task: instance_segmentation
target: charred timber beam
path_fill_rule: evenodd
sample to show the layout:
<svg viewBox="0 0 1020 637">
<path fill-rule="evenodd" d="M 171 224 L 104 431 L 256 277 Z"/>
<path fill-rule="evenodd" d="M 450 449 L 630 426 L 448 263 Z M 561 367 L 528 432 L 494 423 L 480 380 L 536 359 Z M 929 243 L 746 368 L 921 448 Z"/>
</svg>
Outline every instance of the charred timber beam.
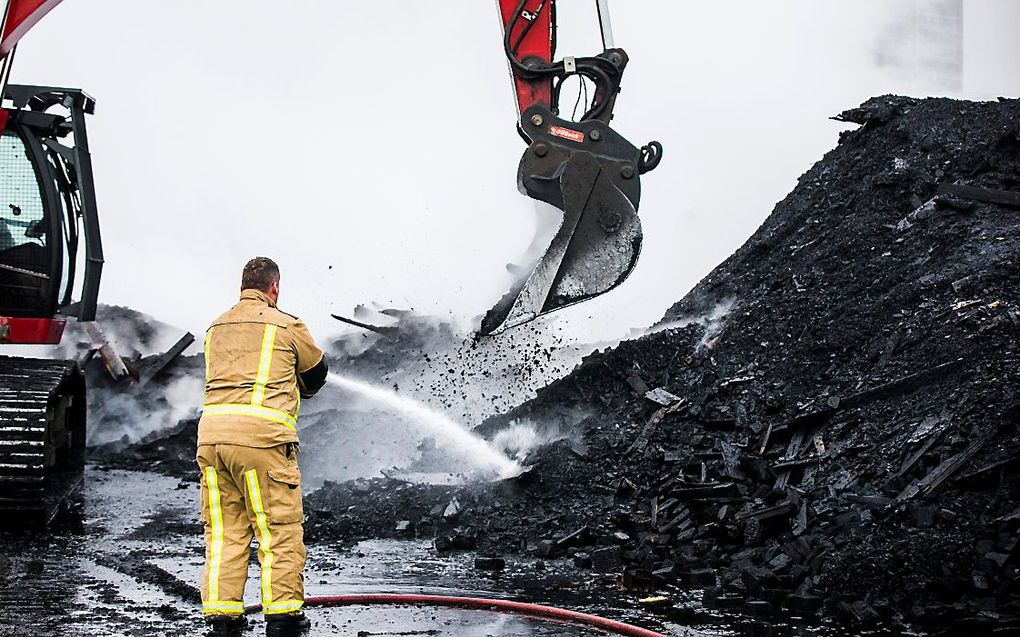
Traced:
<svg viewBox="0 0 1020 637">
<path fill-rule="evenodd" d="M 739 495 L 739 492 L 736 483 L 721 483 L 723 484 L 690 487 L 678 488 L 673 490 L 670 495 L 681 500 L 694 500 L 711 499 L 731 497 Z"/>
<path fill-rule="evenodd" d="M 946 196 L 983 202 L 1007 207 L 1020 209 L 1020 193 L 1016 192 L 990 189 L 960 184 L 939 184 L 938 193 Z"/>
<path fill-rule="evenodd" d="M 928 436 L 927 440 L 904 461 L 899 471 L 892 478 L 897 480 L 905 476 L 916 464 L 932 447 L 937 440 L 941 437 L 945 430 L 943 429 L 934 432 Z"/>
<path fill-rule="evenodd" d="M 960 358 L 921 371 L 851 396 L 840 404 L 840 408 L 847 409 L 854 409 L 880 400 L 884 400 L 915 390 L 928 383 L 940 380 L 963 366 L 964 359 Z"/>
<path fill-rule="evenodd" d="M 156 377 L 175 360 L 194 342 L 195 338 L 193 334 L 187 332 L 168 350 L 162 354 L 154 361 L 141 379 L 140 384 L 144 386 Z"/>
<path fill-rule="evenodd" d="M 330 314 L 334 319 L 353 326 L 384 335 L 389 335 L 396 332 L 396 328 L 385 326 L 377 326 L 364 323 L 345 317 L 334 314 Z"/>
<path fill-rule="evenodd" d="M 974 470 L 953 480 L 954 483 L 963 483 L 984 478 L 999 471 L 1003 471 L 1013 468 L 1020 467 L 1020 453 L 1001 460 L 996 461 Z"/>
<path fill-rule="evenodd" d="M 771 436 L 776 437 L 820 426 L 837 414 L 901 395 L 917 389 L 926 384 L 940 381 L 951 373 L 963 367 L 965 360 L 960 358 L 914 373 L 850 396 L 840 402 L 834 407 L 829 407 L 797 416 L 786 423 L 770 429 Z"/>
<path fill-rule="evenodd" d="M 821 462 L 826 456 L 812 456 L 806 458 L 783 461 L 773 464 L 772 467 L 773 471 L 780 471 L 817 464 Z"/>
<path fill-rule="evenodd" d="M 91 321 L 85 323 L 86 329 L 92 341 L 94 348 L 98 349 L 99 353 L 110 376 L 115 380 L 120 380 L 132 375 L 131 371 L 109 341 L 105 334 L 95 322 Z"/>
<path fill-rule="evenodd" d="M 926 496 L 938 488 L 941 484 L 969 462 L 991 439 L 997 431 L 992 427 L 979 433 L 976 439 L 963 451 L 945 460 L 926 476 L 919 481 L 906 487 L 895 500 L 895 504 L 900 504 L 917 496 Z"/>
<path fill-rule="evenodd" d="M 647 447 L 652 433 L 657 426 L 667 415 L 678 412 L 687 405 L 687 399 L 678 399 L 675 403 L 661 408 L 654 412 L 648 422 L 642 429 L 637 437 L 632 444 L 624 453 L 625 458 L 636 452 L 643 452 Z"/>
<path fill-rule="evenodd" d="M 793 502 L 787 501 L 776 505 L 746 512 L 736 515 L 737 519 L 755 518 L 761 521 L 781 517 L 787 517 L 796 513 L 799 507 Z"/>
</svg>

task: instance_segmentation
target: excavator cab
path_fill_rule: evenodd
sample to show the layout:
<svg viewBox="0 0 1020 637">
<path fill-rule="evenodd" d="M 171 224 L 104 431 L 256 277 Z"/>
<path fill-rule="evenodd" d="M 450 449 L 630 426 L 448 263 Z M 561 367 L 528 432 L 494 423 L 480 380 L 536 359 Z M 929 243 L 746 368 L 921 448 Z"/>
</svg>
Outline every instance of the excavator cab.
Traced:
<svg viewBox="0 0 1020 637">
<path fill-rule="evenodd" d="M 637 212 L 640 199 L 640 175 L 656 168 L 662 156 L 662 145 L 654 141 L 638 149 L 610 126 L 624 70 L 629 60 L 625 51 L 614 46 L 607 0 L 596 1 L 604 51 L 592 57 L 566 57 L 553 63 L 556 46 L 556 0 L 499 0 L 504 30 L 504 49 L 513 75 L 520 118 L 517 130 L 528 145 L 518 169 L 518 187 L 522 193 L 563 210 L 563 219 L 546 252 L 482 320 L 480 334 L 496 334 L 550 312 L 593 298 L 620 285 L 634 268 L 641 250 L 642 232 Z M 578 121 L 567 120 L 559 112 L 560 93 L 567 79 L 575 76 L 594 85 L 594 99 Z"/>
<path fill-rule="evenodd" d="M 0 111 L 3 129 L 0 139 L 0 344 L 59 344 L 67 317 L 89 322 L 94 319 L 103 259 L 84 116 L 94 111 L 95 101 L 81 90 L 31 86 L 7 85 L 4 96 L 13 106 Z M 86 406 L 84 377 L 75 362 L 0 356 L 0 518 L 11 524 L 33 524 L 51 519 L 67 496 L 81 482 L 84 464 Z M 3 346 L 0 353 L 18 353 Z"/>
<path fill-rule="evenodd" d="M 0 142 L 0 321 L 7 326 L 6 334 L 0 331 L 0 343 L 58 343 L 67 316 L 84 321 L 94 320 L 102 262 L 102 255 L 84 116 L 94 111 L 95 101 L 81 90 L 30 86 L 8 85 L 4 94 L 15 106 L 4 110 L 1 116 L 6 118 Z M 79 262 L 79 247 L 85 247 L 84 270 Z"/>
</svg>

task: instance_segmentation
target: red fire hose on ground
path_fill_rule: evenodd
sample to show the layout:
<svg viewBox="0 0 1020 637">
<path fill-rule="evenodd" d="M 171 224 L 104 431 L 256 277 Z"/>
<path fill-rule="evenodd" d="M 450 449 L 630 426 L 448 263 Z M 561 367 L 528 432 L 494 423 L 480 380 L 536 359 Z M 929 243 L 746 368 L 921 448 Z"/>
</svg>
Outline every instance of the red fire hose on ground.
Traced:
<svg viewBox="0 0 1020 637">
<path fill-rule="evenodd" d="M 631 637 L 667 637 L 660 633 L 628 624 L 588 614 L 546 606 L 505 600 L 439 595 L 417 594 L 352 594 L 348 595 L 309 597 L 305 599 L 305 607 L 323 607 L 365 605 L 416 605 L 439 606 L 512 613 L 536 618 L 562 621 L 592 627 L 615 634 Z M 246 608 L 248 613 L 261 611 L 261 605 L 254 605 Z"/>
</svg>

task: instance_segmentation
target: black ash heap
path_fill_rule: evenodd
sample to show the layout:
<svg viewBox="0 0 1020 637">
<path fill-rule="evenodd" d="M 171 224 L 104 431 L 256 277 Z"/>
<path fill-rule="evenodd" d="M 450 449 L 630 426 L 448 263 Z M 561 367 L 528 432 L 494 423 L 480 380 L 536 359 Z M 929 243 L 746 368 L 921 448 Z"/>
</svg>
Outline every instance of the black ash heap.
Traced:
<svg viewBox="0 0 1020 637">
<path fill-rule="evenodd" d="M 502 484 L 458 488 L 405 485 L 383 479 L 329 485 L 308 497 L 309 535 L 318 541 L 410 533 L 435 538 L 437 550 L 466 548 L 571 557 L 581 567 L 621 573 L 624 584 L 637 588 L 704 587 L 704 604 L 751 613 L 837 617 L 843 623 L 928 626 L 1016 623 L 1020 610 L 1017 570 L 1020 560 L 1020 447 L 1017 430 L 1020 402 L 1020 101 L 977 103 L 887 96 L 873 99 L 839 117 L 860 127 L 842 134 L 840 144 L 805 174 L 753 237 L 676 305 L 649 334 L 588 357 L 574 372 L 538 391 L 537 398 L 484 423 L 479 430 L 492 435 L 516 419 L 573 432 L 576 442 L 558 441 L 531 456 L 532 471 Z M 691 323 L 691 316 L 717 319 Z"/>
</svg>

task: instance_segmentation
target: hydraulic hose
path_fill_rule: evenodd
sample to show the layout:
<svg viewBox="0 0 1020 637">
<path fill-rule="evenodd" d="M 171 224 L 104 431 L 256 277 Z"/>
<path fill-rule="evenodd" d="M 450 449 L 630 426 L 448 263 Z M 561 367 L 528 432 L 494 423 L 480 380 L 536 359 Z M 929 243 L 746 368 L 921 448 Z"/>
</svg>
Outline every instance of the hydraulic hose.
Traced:
<svg viewBox="0 0 1020 637">
<path fill-rule="evenodd" d="M 453 607 L 468 609 L 504 612 L 544 619 L 555 620 L 592 627 L 614 634 L 632 637 L 667 637 L 660 633 L 621 622 L 584 613 L 541 605 L 504 600 L 454 596 L 419 594 L 350 594 L 348 595 L 309 597 L 305 599 L 305 607 L 324 607 L 362 605 L 419 605 Z M 261 605 L 246 606 L 246 612 L 257 612 L 261 610 Z"/>
</svg>

